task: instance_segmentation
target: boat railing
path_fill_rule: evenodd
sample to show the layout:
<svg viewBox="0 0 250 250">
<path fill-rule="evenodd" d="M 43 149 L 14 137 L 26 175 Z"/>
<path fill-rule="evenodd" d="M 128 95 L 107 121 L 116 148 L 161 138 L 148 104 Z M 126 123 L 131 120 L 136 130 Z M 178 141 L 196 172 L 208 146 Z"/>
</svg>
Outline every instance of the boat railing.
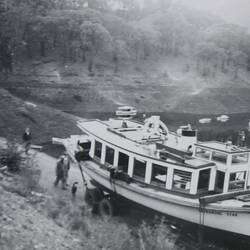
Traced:
<svg viewBox="0 0 250 250">
<path fill-rule="evenodd" d="M 179 156 L 184 158 L 187 155 L 191 155 L 191 151 L 190 153 L 185 151 L 176 149 L 172 147 L 169 147 L 163 144 L 157 143 L 156 142 L 157 149 L 165 150 L 170 153 L 172 153 Z"/>
<path fill-rule="evenodd" d="M 199 199 L 200 204 L 205 205 L 211 203 L 216 203 L 216 202 L 225 200 L 237 198 L 237 196 L 240 196 L 250 194 L 250 190 L 244 190 L 240 191 L 235 191 L 227 193 L 218 194 L 212 195 L 201 197 Z"/>
<path fill-rule="evenodd" d="M 169 159 L 174 160 L 180 163 L 184 164 L 185 162 L 185 158 L 172 153 L 164 150 L 159 150 L 159 155 L 160 159 L 165 160 Z"/>
</svg>

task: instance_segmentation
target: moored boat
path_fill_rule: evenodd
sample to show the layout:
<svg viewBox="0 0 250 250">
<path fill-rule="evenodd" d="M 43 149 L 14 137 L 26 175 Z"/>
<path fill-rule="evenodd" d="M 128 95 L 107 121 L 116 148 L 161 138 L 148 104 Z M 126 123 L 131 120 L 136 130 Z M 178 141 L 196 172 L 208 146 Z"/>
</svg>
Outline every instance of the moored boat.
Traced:
<svg viewBox="0 0 250 250">
<path fill-rule="evenodd" d="M 134 107 L 128 106 L 120 106 L 122 107 L 118 107 L 118 109 L 116 111 L 116 115 L 118 118 L 125 119 L 130 119 L 136 116 L 137 115 L 137 111 Z"/>
<path fill-rule="evenodd" d="M 169 131 L 167 127 L 157 115 L 147 119 L 142 123 L 133 120 L 113 119 L 106 121 L 95 120 L 79 121 L 77 125 L 84 132 L 85 136 L 75 136 L 58 142 L 63 144 L 72 157 L 78 152 L 77 146 L 81 140 L 88 145 L 83 153 L 91 159 L 78 159 L 79 165 L 82 170 L 88 189 L 95 187 L 101 194 L 97 200 L 102 207 L 105 202 L 110 208 L 110 199 L 106 199 L 102 193 L 117 194 L 127 199 L 162 213 L 198 224 L 218 229 L 250 236 L 250 179 L 249 175 L 250 165 L 249 149 L 235 146 L 229 143 L 223 143 L 215 141 L 201 142 L 197 141 L 197 132 L 189 125 L 180 127 L 176 132 Z"/>
</svg>

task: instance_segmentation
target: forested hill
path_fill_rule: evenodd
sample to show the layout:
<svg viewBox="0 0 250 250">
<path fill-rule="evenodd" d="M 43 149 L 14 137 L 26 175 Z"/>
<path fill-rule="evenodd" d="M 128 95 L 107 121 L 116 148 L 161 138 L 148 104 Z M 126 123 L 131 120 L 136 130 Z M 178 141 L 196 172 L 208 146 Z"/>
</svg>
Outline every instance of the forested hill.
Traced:
<svg viewBox="0 0 250 250">
<path fill-rule="evenodd" d="M 11 71 L 11 65 L 16 65 L 30 61 L 39 60 L 51 60 L 69 65 L 79 64 L 93 75 L 100 65 L 105 65 L 116 73 L 125 72 L 129 67 L 139 72 L 138 67 L 142 68 L 148 73 L 164 67 L 163 75 L 167 83 L 175 84 L 177 79 L 182 79 L 181 83 L 192 87 L 192 91 L 198 91 L 204 87 L 226 87 L 249 88 L 250 54 L 250 35 L 243 29 L 234 25 L 227 24 L 218 18 L 208 15 L 168 1 L 157 0 L 140 9 L 136 1 L 122 0 L 113 1 L 108 0 L 78 0 L 1 0 L 0 5 L 0 58 L 2 68 L 6 71 Z M 191 105 L 188 111 L 192 111 L 195 102 L 190 101 L 190 95 L 186 101 Z M 168 68 L 169 62 L 176 62 Z M 187 107 L 187 103 L 182 99 L 183 105 Z M 177 105 L 171 108 L 183 108 Z"/>
</svg>

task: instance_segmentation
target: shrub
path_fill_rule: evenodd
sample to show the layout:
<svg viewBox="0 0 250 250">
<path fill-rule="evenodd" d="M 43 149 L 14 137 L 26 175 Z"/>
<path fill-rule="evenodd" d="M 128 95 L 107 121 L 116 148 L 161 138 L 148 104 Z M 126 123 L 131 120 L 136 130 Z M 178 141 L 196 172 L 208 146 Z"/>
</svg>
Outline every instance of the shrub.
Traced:
<svg viewBox="0 0 250 250">
<path fill-rule="evenodd" d="M 27 194 L 31 193 L 31 191 L 41 191 L 41 189 L 39 185 L 40 175 L 41 177 L 41 171 L 38 167 L 36 162 L 34 156 L 29 156 L 31 157 L 26 157 L 24 163 L 23 161 L 22 167 L 20 173 L 21 181 L 23 189 Z"/>
<path fill-rule="evenodd" d="M 99 218 L 93 218 L 86 217 L 85 220 L 88 226 L 88 244 L 90 250 L 98 249 L 121 250 L 133 249 L 137 249 L 135 240 L 131 234 L 131 230 L 129 228 L 125 223 L 121 223 L 117 220 L 113 220 L 108 222 Z"/>
<path fill-rule="evenodd" d="M 12 172 L 17 172 L 20 170 L 21 166 L 25 160 L 25 157 L 22 156 L 22 152 L 19 149 L 17 144 L 13 142 L 9 142 L 8 144 L 7 142 L 7 147 L 1 150 L 0 155 L 2 164 L 7 165 L 9 171 Z"/>
<path fill-rule="evenodd" d="M 154 226 L 150 226 L 149 224 L 144 223 L 139 227 L 138 232 L 138 236 L 140 249 L 147 250 L 165 250 L 176 249 L 180 249 L 180 247 L 177 247 L 176 243 L 177 237 L 177 235 L 173 234 L 168 227 L 164 222 L 164 220 L 162 220 L 158 223 L 154 223 Z"/>
<path fill-rule="evenodd" d="M 107 221 L 102 219 L 98 216 L 93 216 L 91 212 L 84 207 L 71 202 L 67 197 L 58 199 L 52 199 L 47 202 L 43 211 L 47 211 L 49 217 L 55 220 L 56 223 L 77 233 L 81 238 L 88 250 L 104 249 L 111 250 L 125 250 L 129 249 L 150 250 L 169 250 L 173 249 L 178 250 L 183 249 L 176 244 L 178 235 L 172 233 L 167 224 L 163 221 L 155 220 L 153 224 L 143 223 L 136 228 L 132 228 L 128 225 L 117 218 Z"/>
<path fill-rule="evenodd" d="M 76 94 L 73 96 L 76 101 L 81 102 L 83 101 L 82 98 L 83 97 L 77 94 Z"/>
</svg>

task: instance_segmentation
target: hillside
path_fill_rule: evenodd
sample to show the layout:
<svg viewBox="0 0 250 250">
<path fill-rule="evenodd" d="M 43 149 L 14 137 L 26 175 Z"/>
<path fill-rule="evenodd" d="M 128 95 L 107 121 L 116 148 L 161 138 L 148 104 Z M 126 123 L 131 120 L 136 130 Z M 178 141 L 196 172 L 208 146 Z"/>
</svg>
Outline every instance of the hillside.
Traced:
<svg viewBox="0 0 250 250">
<path fill-rule="evenodd" d="M 167 60 L 152 63 L 148 61 L 142 65 L 138 64 L 135 70 L 129 66 L 124 66 L 122 71 L 115 72 L 107 66 L 103 64 L 99 64 L 94 76 L 89 76 L 87 69 L 83 69 L 81 64 L 76 63 L 64 66 L 52 61 L 44 64 L 41 60 L 37 65 L 37 61 L 26 65 L 21 65 L 13 76 L 6 81 L 2 83 L 2 87 L 24 100 L 52 107 L 64 111 L 82 116 L 90 112 L 113 112 L 120 105 L 124 105 L 128 104 L 134 106 L 141 112 L 171 112 L 204 114 L 235 113 L 239 113 L 248 112 L 250 107 L 249 99 L 250 97 L 250 81 L 248 77 L 248 73 L 243 73 L 237 80 L 227 74 L 222 73 L 213 78 L 209 77 L 203 78 L 194 70 L 185 71 L 186 64 L 189 59 L 173 58 Z M 27 68 L 32 69 L 32 73 L 24 75 L 22 72 L 28 72 Z"/>
<path fill-rule="evenodd" d="M 0 117 L 1 122 L 0 125 L 0 137 L 6 137 L 12 140 L 16 140 L 18 142 L 22 142 L 22 135 L 26 127 L 30 127 L 32 132 L 33 142 L 38 144 L 49 142 L 53 136 L 58 137 L 63 137 L 79 132 L 76 126 L 76 117 L 42 105 L 35 106 L 28 102 L 25 102 L 21 99 L 17 98 L 13 96 L 7 91 L 0 88 L 0 104 L 1 108 Z"/>
<path fill-rule="evenodd" d="M 111 250 L 144 249 L 191 249 L 196 250 L 197 243 L 193 242 L 192 248 L 189 242 L 185 243 L 177 231 L 172 230 L 169 223 L 164 223 L 158 219 L 153 220 L 153 215 L 147 214 L 147 210 L 136 211 L 136 207 L 129 207 L 123 203 L 120 204 L 131 221 L 121 217 L 115 216 L 112 220 L 96 215 L 91 212 L 92 208 L 85 203 L 83 195 L 85 188 L 81 180 L 78 167 L 72 163 L 69 173 L 68 183 L 71 184 L 77 180 L 79 181 L 78 191 L 75 199 L 72 199 L 71 192 L 60 188 L 56 188 L 52 185 L 54 178 L 54 170 L 57 159 L 49 156 L 43 153 L 31 151 L 29 156 L 20 155 L 24 160 L 22 164 L 18 164 L 19 172 L 2 171 L 2 166 L 0 162 L 0 249 L 3 250 L 53 250 L 79 249 L 93 250 L 104 249 Z M 149 220 L 153 221 L 159 225 L 159 227 L 152 227 Z M 0 154 L 2 152 L 3 138 L 0 138 Z M 209 247 L 208 249 L 218 249 L 215 247 Z M 122 209 L 119 206 L 119 212 L 122 213 Z M 136 217 L 136 222 L 132 220 Z M 144 222 L 145 217 L 148 219 Z"/>
<path fill-rule="evenodd" d="M 59 250 L 74 249 L 79 250 L 83 248 L 83 244 L 80 244 L 80 240 L 70 234 L 66 229 L 61 227 L 45 216 L 40 213 L 24 198 L 14 193 L 6 191 L 2 186 L 4 177 L 0 176 L 0 190 L 1 194 L 0 199 L 1 216 L 0 223 L 0 246 L 1 250 L 8 250 L 13 249 L 17 250 L 32 249 L 40 250 L 51 249 L 61 249 Z"/>
<path fill-rule="evenodd" d="M 51 145 L 51 137 L 65 137 L 82 132 L 76 126 L 77 119 L 96 118 L 104 119 L 112 117 L 118 106 L 129 105 L 136 107 L 139 117 L 159 114 L 170 130 L 176 131 L 178 127 L 189 123 L 199 130 L 198 140 L 211 140 L 230 141 L 237 143 L 239 131 L 246 130 L 246 144 L 250 147 L 250 131 L 248 127 L 250 114 L 250 35 L 244 28 L 226 22 L 219 17 L 188 7 L 176 0 L 144 0 L 143 9 L 138 4 L 137 0 L 2 0 L 0 4 L 0 145 L 2 136 L 13 145 L 21 145 L 23 132 L 27 127 L 31 128 L 32 143 L 42 146 L 42 152 L 31 151 L 17 173 L 6 171 L 1 158 L 5 152 L 0 150 L 0 250 L 63 250 L 70 249 L 74 250 L 181 249 L 196 249 L 197 242 L 195 230 L 186 228 L 182 221 L 177 227 L 170 221 L 152 220 L 146 211 L 121 204 L 120 215 L 108 221 L 92 214 L 90 208 L 83 200 L 84 189 L 78 166 L 72 166 L 69 177 L 69 186 L 79 180 L 79 188 L 76 200 L 71 200 L 71 192 L 53 188 L 54 170 L 58 156 L 63 152 L 62 146 Z M 219 114 L 229 114 L 229 122 L 223 123 L 216 119 Z M 219 249 L 213 244 L 219 239 L 212 239 L 206 249 Z M 211 118 L 211 123 L 201 124 L 198 120 L 205 117 Z M 233 238 L 224 240 L 229 247 L 232 242 L 241 248 Z M 224 6 L 216 4 L 217 9 L 220 13 Z M 119 3 L 115 9 L 111 7 L 113 1 Z"/>
<path fill-rule="evenodd" d="M 148 8 L 141 9 L 124 1 L 125 10 L 111 10 L 104 2 L 94 1 L 86 9 L 80 0 L 72 2 L 65 0 L 63 5 L 59 5 L 57 1 L 49 0 L 32 4 L 28 1 L 21 4 L 15 0 L 11 0 L 5 5 L 0 5 L 1 18 L 0 61 L 3 69 L 0 79 L 1 86 L 10 90 L 13 94 L 25 99 L 65 111 L 77 114 L 88 112 L 107 112 L 112 111 L 119 105 L 127 104 L 135 106 L 142 112 L 170 111 L 196 113 L 240 113 L 249 111 L 250 63 L 250 53 L 249 34 L 242 28 L 224 22 L 219 18 L 185 7 L 174 2 L 157 8 Z M 17 15 L 17 19 L 11 18 Z"/>
</svg>

